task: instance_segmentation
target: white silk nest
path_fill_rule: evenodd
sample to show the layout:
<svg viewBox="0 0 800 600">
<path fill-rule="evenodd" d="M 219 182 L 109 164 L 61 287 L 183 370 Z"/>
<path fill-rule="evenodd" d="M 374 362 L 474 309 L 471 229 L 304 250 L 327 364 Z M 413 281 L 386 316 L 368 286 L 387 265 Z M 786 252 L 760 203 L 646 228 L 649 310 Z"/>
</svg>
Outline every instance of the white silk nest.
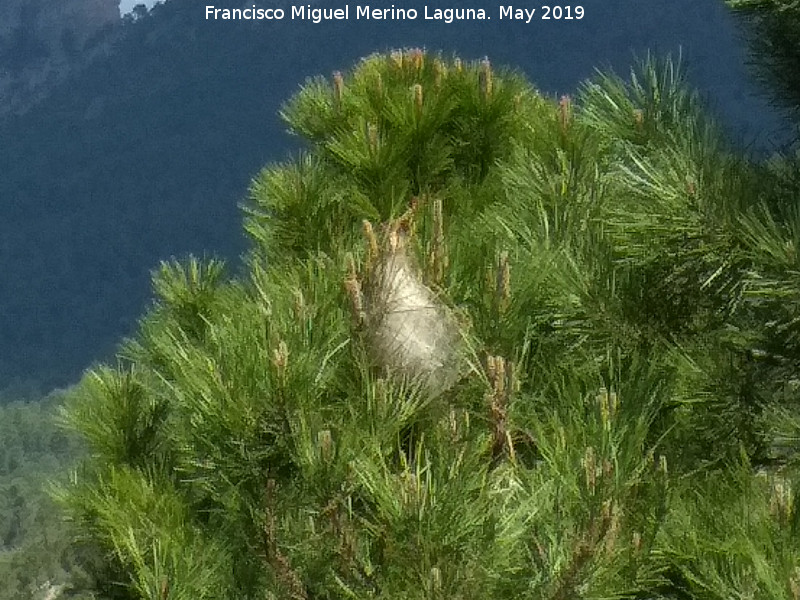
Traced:
<svg viewBox="0 0 800 600">
<path fill-rule="evenodd" d="M 459 377 L 459 350 L 461 343 L 458 325 L 451 312 L 422 281 L 401 244 L 386 252 L 382 260 L 377 264 L 365 300 L 366 324 L 374 360 L 391 374 L 401 376 L 419 384 L 433 397 L 440 394 L 454 385 Z"/>
</svg>

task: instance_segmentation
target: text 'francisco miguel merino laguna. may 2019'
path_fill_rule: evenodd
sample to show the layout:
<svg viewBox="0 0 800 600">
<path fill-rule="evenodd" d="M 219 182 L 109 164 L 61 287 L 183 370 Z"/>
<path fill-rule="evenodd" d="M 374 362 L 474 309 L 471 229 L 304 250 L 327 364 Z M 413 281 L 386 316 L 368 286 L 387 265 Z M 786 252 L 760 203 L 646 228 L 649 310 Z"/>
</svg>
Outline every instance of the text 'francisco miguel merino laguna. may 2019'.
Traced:
<svg viewBox="0 0 800 600">
<path fill-rule="evenodd" d="M 321 8 L 310 5 L 293 6 L 285 8 L 264 8 L 253 5 L 248 8 L 218 8 L 212 5 L 205 5 L 205 20 L 254 20 L 281 21 L 285 20 L 306 21 L 317 23 L 340 20 L 369 20 L 380 21 L 403 20 L 428 20 L 449 23 L 466 20 L 496 20 L 530 23 L 535 20 L 579 20 L 585 17 L 584 7 L 576 5 L 545 5 L 535 8 L 517 8 L 512 5 L 495 7 L 491 9 L 459 8 L 430 8 L 426 5 L 420 9 L 397 7 L 393 4 L 387 8 L 378 8 L 367 5 L 344 5 L 337 8 Z"/>
</svg>

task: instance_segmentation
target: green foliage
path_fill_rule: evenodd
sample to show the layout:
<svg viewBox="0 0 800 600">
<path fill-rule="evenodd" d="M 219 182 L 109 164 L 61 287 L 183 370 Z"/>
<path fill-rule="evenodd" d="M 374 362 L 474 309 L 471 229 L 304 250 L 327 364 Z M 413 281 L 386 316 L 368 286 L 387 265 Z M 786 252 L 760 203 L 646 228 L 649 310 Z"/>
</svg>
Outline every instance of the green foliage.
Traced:
<svg viewBox="0 0 800 600">
<path fill-rule="evenodd" d="M 787 111 L 797 127 L 800 122 L 800 53 L 800 4 L 794 0 L 726 0 L 727 4 L 741 16 L 747 27 L 750 47 L 757 76 L 768 85 L 775 103 Z"/>
<path fill-rule="evenodd" d="M 230 558 L 213 541 L 201 540 L 202 534 L 187 527 L 187 508 L 170 487 L 169 482 L 153 477 L 146 478 L 134 470 L 112 468 L 90 486 L 86 485 L 75 489 L 69 501 L 92 509 L 81 524 L 84 532 L 93 534 L 95 543 L 110 550 L 115 569 L 121 573 L 132 572 L 136 574 L 130 586 L 132 592 L 142 598 L 156 598 L 166 593 L 172 598 L 218 598 L 221 590 L 214 586 L 227 569 Z"/>
<path fill-rule="evenodd" d="M 700 597 L 723 598 L 796 598 L 800 584 L 800 570 L 798 566 L 796 493 L 783 475 L 770 475 L 762 471 L 754 478 L 745 460 L 743 466 L 728 473 L 711 473 L 682 484 L 675 494 L 675 506 L 664 528 L 664 536 L 667 540 L 665 557 L 673 567 L 673 573 Z"/>
<path fill-rule="evenodd" d="M 93 572 L 100 590 L 117 598 L 663 598 L 798 597 L 798 441 L 796 218 L 775 199 L 797 181 L 778 166 L 757 166 L 732 155 L 672 61 L 644 60 L 628 81 L 600 74 L 575 96 L 551 103 L 514 73 L 412 50 L 367 57 L 349 73 L 310 81 L 282 110 L 289 127 L 310 145 L 295 162 L 267 167 L 254 180 L 244 222 L 253 243 L 241 275 L 227 279 L 220 264 L 195 260 L 162 265 L 154 277 L 156 304 L 121 351 L 118 368 L 100 367 L 88 375 L 63 412 L 64 421 L 83 435 L 91 456 L 58 495 L 89 544 L 104 558 Z"/>
<path fill-rule="evenodd" d="M 47 398 L 34 401 L 13 402 L 0 406 L 0 582 L 0 598 L 11 600 L 22 598 L 42 599 L 49 591 L 68 592 L 75 598 L 89 598 L 87 573 L 85 569 L 86 557 L 71 547 L 72 530 L 68 527 L 48 494 L 48 480 L 63 476 L 65 469 L 72 468 L 83 450 L 75 437 L 67 435 L 57 427 L 54 419 L 55 407 L 62 402 L 61 394 L 54 394 Z"/>
<path fill-rule="evenodd" d="M 246 231 L 261 244 L 270 261 L 282 256 L 303 256 L 318 251 L 329 253 L 354 237 L 354 232 L 365 218 L 382 222 L 399 216 L 407 209 L 409 196 L 425 196 L 458 184 L 466 188 L 458 198 L 448 198 L 444 205 L 445 214 L 467 218 L 481 210 L 490 200 L 482 185 L 496 162 L 506 157 L 517 141 L 531 134 L 521 123 L 545 110 L 543 101 L 519 75 L 495 75 L 487 62 L 478 67 L 466 68 L 449 66 L 440 58 L 425 59 L 421 51 L 412 55 L 394 54 L 390 59 L 374 56 L 362 60 L 346 83 L 341 73 L 334 75 L 333 89 L 322 79 L 311 80 L 281 111 L 291 130 L 312 142 L 311 155 L 284 169 L 265 169 L 251 187 L 251 215 L 246 224 Z M 273 216 L 267 229 L 259 215 Z"/>
</svg>

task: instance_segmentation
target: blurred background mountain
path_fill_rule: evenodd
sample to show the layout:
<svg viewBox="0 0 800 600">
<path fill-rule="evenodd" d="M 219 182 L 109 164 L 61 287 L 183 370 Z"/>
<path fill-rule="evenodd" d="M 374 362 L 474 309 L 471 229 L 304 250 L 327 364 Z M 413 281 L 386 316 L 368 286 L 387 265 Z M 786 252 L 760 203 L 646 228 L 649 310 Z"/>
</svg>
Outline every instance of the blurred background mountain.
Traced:
<svg viewBox="0 0 800 600">
<path fill-rule="evenodd" d="M 0 113 L 27 111 L 36 100 L 43 99 L 56 83 L 64 80 L 74 68 L 96 54 L 103 38 L 120 21 L 119 0 L 61 0 L 57 3 L 40 0 L 5 0 L 0 5 Z"/>
</svg>

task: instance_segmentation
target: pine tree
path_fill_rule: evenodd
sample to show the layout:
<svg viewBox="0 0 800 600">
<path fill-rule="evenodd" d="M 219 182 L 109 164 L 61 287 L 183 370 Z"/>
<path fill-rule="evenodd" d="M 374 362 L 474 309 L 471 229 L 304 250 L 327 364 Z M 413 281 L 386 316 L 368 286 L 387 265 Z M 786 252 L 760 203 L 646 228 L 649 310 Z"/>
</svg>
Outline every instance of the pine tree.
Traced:
<svg viewBox="0 0 800 600">
<path fill-rule="evenodd" d="M 780 208 L 774 174 L 733 154 L 684 81 L 679 63 L 647 59 L 627 80 L 603 74 L 583 85 L 575 98 L 547 99 L 515 72 L 413 50 L 366 57 L 349 72 L 311 80 L 285 106 L 281 116 L 308 147 L 296 160 L 267 167 L 253 179 L 244 222 L 252 243 L 240 275 L 229 276 L 219 261 L 166 262 L 154 274 L 155 305 L 120 351 L 120 362 L 89 372 L 63 412 L 63 421 L 84 435 L 92 455 L 58 495 L 98 556 L 97 589 L 109 598 L 183 599 L 218 598 L 478 598 L 800 598 L 800 542 L 797 505 L 798 389 L 798 215 Z"/>
<path fill-rule="evenodd" d="M 773 97 L 777 104 L 786 111 L 796 126 L 800 126 L 800 4 L 795 0 L 725 0 L 742 17 L 747 26 L 749 42 L 756 75 L 774 92 Z"/>
</svg>

